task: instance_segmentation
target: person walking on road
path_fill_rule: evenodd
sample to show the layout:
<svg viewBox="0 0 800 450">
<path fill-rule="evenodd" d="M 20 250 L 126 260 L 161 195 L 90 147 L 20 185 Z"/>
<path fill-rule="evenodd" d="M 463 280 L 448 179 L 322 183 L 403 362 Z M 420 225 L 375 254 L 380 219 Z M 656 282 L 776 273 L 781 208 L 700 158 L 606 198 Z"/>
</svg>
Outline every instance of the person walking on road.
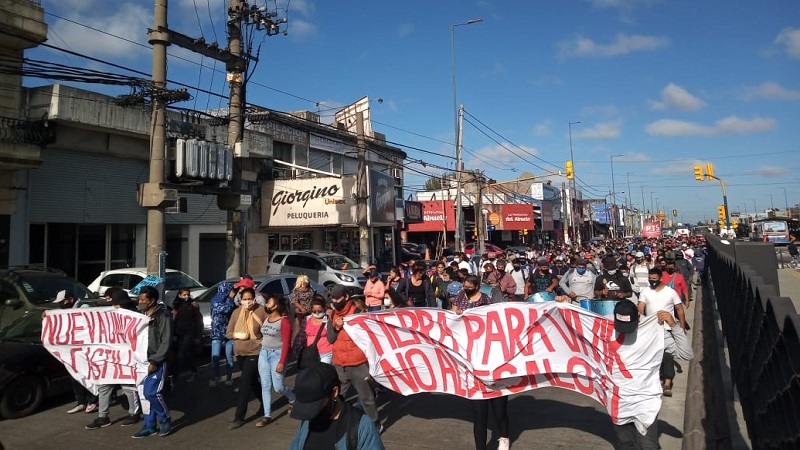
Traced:
<svg viewBox="0 0 800 450">
<path fill-rule="evenodd" d="M 159 295 L 158 290 L 151 286 L 143 286 L 139 292 L 137 309 L 149 317 L 147 358 L 149 363 L 147 376 L 144 382 L 143 391 L 145 399 L 149 402 L 149 413 L 144 416 L 144 427 L 131 437 L 136 438 L 143 438 L 157 433 L 161 436 L 165 436 L 171 433 L 171 420 L 167 406 L 164 401 L 162 393 L 167 367 L 166 359 L 173 336 L 171 315 L 163 303 L 158 303 Z"/>
<path fill-rule="evenodd" d="M 198 371 L 197 366 L 194 361 L 194 353 L 195 349 L 200 347 L 203 329 L 203 317 L 197 304 L 191 296 L 191 289 L 182 287 L 179 291 L 173 304 L 174 331 L 177 339 L 177 362 L 174 374 L 175 382 L 180 377 L 182 370 L 189 368 L 190 374 L 186 381 L 193 382 L 196 380 Z"/>
<path fill-rule="evenodd" d="M 240 290 L 241 306 L 232 312 L 228 326 L 226 336 L 234 341 L 234 353 L 240 362 L 241 366 L 238 397 L 233 421 L 230 425 L 229 429 L 236 429 L 243 426 L 248 403 L 254 394 L 260 403 L 264 401 L 261 395 L 261 386 L 259 381 L 258 362 L 262 338 L 261 327 L 266 319 L 267 315 L 263 307 L 255 303 L 255 292 L 253 288 L 244 288 Z M 265 411 L 262 403 L 260 410 Z"/>
<path fill-rule="evenodd" d="M 224 348 L 225 354 L 225 358 L 226 378 L 225 385 L 230 386 L 233 384 L 232 377 L 234 358 L 233 351 L 233 340 L 227 338 L 226 333 L 228 324 L 232 313 L 236 306 L 234 300 L 236 293 L 232 282 L 224 281 L 219 284 L 217 290 L 217 294 L 212 298 L 210 307 L 211 317 L 211 356 L 212 376 L 207 385 L 212 388 L 216 387 L 220 380 L 220 369 L 219 364 L 221 354 Z"/>
<path fill-rule="evenodd" d="M 273 389 L 287 398 L 291 406 L 295 398 L 294 394 L 284 383 L 284 370 L 290 351 L 292 328 L 292 322 L 288 317 L 288 308 L 284 300 L 278 300 L 273 294 L 268 294 L 264 310 L 267 315 L 261 326 L 262 342 L 258 362 L 258 367 L 261 383 L 261 393 L 264 412 L 263 416 L 256 421 L 256 427 L 264 427 L 273 422 L 271 414 L 271 393 Z"/>
</svg>

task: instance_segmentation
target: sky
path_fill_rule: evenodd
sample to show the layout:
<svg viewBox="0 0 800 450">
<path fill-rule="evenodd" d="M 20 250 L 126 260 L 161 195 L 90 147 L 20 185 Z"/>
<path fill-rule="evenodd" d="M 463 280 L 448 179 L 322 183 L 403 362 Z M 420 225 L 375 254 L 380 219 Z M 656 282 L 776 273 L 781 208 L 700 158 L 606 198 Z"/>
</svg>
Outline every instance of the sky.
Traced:
<svg viewBox="0 0 800 450">
<path fill-rule="evenodd" d="M 480 170 L 496 181 L 513 180 L 528 172 L 561 185 L 565 178 L 550 175 L 564 170 L 572 146 L 577 186 L 585 198 L 601 198 L 614 190 L 618 203 L 629 202 L 638 209 L 678 210 L 677 220 L 690 223 L 717 218 L 717 205 L 722 204 L 722 189 L 717 181 L 695 181 L 693 165 L 710 163 L 727 188 L 729 211 L 751 212 L 800 204 L 800 3 L 795 0 L 529 0 L 444 0 L 368 1 L 281 0 L 257 3 L 287 20 L 276 36 L 256 31 L 251 52 L 260 58 L 247 89 L 249 103 L 281 111 L 307 110 L 321 113 L 323 123 L 333 123 L 333 112 L 368 95 L 373 128 L 408 153 L 404 180 L 407 194 L 422 188 L 426 179 L 455 168 L 454 91 L 465 110 L 463 137 L 465 170 Z M 152 61 L 145 30 L 153 25 L 153 1 L 41 0 L 49 27 L 48 44 L 150 74 Z M 173 45 L 168 50 L 168 80 L 194 87 L 193 99 L 177 106 L 203 110 L 227 106 L 223 98 L 200 90 L 227 96 L 224 67 Z M 228 0 L 170 0 L 169 27 L 181 33 L 226 45 L 225 23 Z M 41 46 L 26 53 L 27 57 L 118 73 L 126 71 Z M 127 88 L 82 84 L 77 87 L 115 95 L 127 93 Z M 26 78 L 26 86 L 49 84 L 53 81 Z M 473 19 L 483 21 L 459 26 Z"/>
</svg>

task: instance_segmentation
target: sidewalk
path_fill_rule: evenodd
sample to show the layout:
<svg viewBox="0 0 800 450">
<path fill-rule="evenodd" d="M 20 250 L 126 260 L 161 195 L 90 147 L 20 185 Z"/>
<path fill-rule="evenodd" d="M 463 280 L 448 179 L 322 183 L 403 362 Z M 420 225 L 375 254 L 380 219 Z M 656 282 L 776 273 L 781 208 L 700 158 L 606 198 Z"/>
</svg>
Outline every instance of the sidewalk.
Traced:
<svg viewBox="0 0 800 450">
<path fill-rule="evenodd" d="M 783 268 L 778 270 L 779 286 L 779 292 L 781 296 L 791 298 L 797 312 L 800 312 L 800 270 L 789 268 Z"/>
</svg>

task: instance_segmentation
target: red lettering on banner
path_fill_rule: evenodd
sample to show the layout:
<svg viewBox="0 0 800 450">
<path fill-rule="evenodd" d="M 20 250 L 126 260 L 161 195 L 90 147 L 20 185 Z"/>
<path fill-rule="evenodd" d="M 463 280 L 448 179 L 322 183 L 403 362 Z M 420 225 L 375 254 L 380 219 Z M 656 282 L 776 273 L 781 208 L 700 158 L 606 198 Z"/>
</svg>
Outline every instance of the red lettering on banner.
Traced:
<svg viewBox="0 0 800 450">
<path fill-rule="evenodd" d="M 534 353 L 534 342 L 541 342 L 546 347 L 548 351 L 552 353 L 556 351 L 542 324 L 539 321 L 539 314 L 538 310 L 534 308 L 529 308 L 529 324 L 526 332 L 527 336 L 527 344 L 524 356 L 532 356 Z M 538 335 L 538 340 L 534 339 L 534 335 Z"/>
<path fill-rule="evenodd" d="M 527 383 L 533 388 L 537 388 L 538 384 L 536 381 L 536 376 L 542 374 L 538 364 L 538 361 L 535 360 L 531 361 L 525 361 L 525 371 L 527 375 L 528 379 Z"/>
<path fill-rule="evenodd" d="M 486 316 L 486 341 L 485 343 L 482 364 L 487 364 L 494 343 L 499 343 L 503 356 L 503 360 L 508 361 L 511 357 L 511 350 L 507 340 L 508 336 L 499 315 L 496 311 L 489 311 Z"/>
<path fill-rule="evenodd" d="M 137 331 L 140 321 L 132 317 L 125 316 L 125 334 L 133 352 L 135 352 L 137 348 L 138 341 L 138 336 Z"/>
<path fill-rule="evenodd" d="M 592 377 L 593 372 L 590 366 L 581 358 L 574 356 L 569 359 L 567 366 L 567 372 L 572 374 L 574 384 L 579 392 L 589 396 L 594 392 Z M 585 385 L 581 384 L 582 379 L 580 375 L 584 375 L 588 384 Z M 582 373 L 578 373 L 577 367 L 582 369 Z"/>
<path fill-rule="evenodd" d="M 482 317 L 462 316 L 467 335 L 467 341 L 466 356 L 468 359 L 471 357 L 474 343 L 479 341 L 483 336 L 485 329 L 485 323 Z"/>
<path fill-rule="evenodd" d="M 415 378 L 417 385 L 425 391 L 433 391 L 436 387 L 436 372 L 432 366 L 425 352 L 416 348 L 411 348 L 403 355 L 408 362 L 408 366 Z M 422 378 L 419 368 L 423 368 L 430 375 L 430 382 L 426 383 Z M 416 363 L 414 357 L 418 357 Z"/>
<path fill-rule="evenodd" d="M 70 332 L 71 339 L 70 343 L 76 345 L 84 344 L 83 340 L 76 337 L 79 331 L 87 329 L 85 328 L 87 327 L 78 325 L 78 320 L 81 316 L 77 314 L 70 314 L 71 323 L 69 328 Z"/>
<path fill-rule="evenodd" d="M 445 312 L 437 312 L 437 323 L 440 328 L 440 333 L 439 342 L 443 345 L 447 346 L 457 353 L 459 352 L 459 347 L 457 342 L 452 332 L 447 323 L 447 316 Z M 445 338 L 449 338 L 450 342 L 449 347 L 445 342 Z"/>
<path fill-rule="evenodd" d="M 619 347 L 621 346 L 624 340 L 624 335 L 620 334 L 615 341 L 611 341 L 610 345 L 608 345 L 607 349 L 609 360 L 608 369 L 609 373 L 613 373 L 613 365 L 616 364 L 620 373 L 626 378 L 631 379 L 633 377 L 622 360 L 618 352 Z"/>
<path fill-rule="evenodd" d="M 615 422 L 618 420 L 619 412 L 619 403 L 620 401 L 619 388 L 615 383 L 612 388 L 611 395 L 611 406 L 609 409 L 609 411 L 612 421 Z"/>
<path fill-rule="evenodd" d="M 575 310 L 565 308 L 560 310 L 563 319 L 567 326 L 569 333 L 572 338 L 568 344 L 574 352 L 578 352 L 578 344 L 581 348 L 580 352 L 588 355 L 588 350 L 581 320 L 582 313 Z"/>
<path fill-rule="evenodd" d="M 504 363 L 493 371 L 493 378 L 496 380 L 500 380 L 516 376 L 517 370 L 515 366 L 508 363 Z M 520 382 L 514 385 L 505 388 L 512 393 L 516 393 L 524 391 L 528 385 L 527 376 L 520 377 Z"/>
<path fill-rule="evenodd" d="M 418 328 L 419 322 L 417 318 L 416 311 L 412 310 L 401 310 L 396 312 L 396 316 L 399 322 L 399 328 L 410 330 L 414 330 Z M 398 332 L 396 335 L 397 339 L 397 348 L 413 344 L 419 344 L 420 342 L 416 333 L 410 332 L 403 330 L 403 334 L 407 334 L 411 337 L 408 339 L 403 339 Z"/>
<path fill-rule="evenodd" d="M 396 381 L 400 381 L 415 393 L 420 391 L 418 386 L 414 381 L 414 375 L 403 357 L 398 357 L 397 362 L 400 367 L 397 367 L 385 359 L 380 359 L 379 362 L 381 369 L 391 384 L 394 391 L 399 392 L 404 392 L 405 390 L 398 385 Z"/>
<path fill-rule="evenodd" d="M 58 337 L 60 333 L 60 316 L 56 315 L 45 315 L 43 323 L 43 327 L 42 336 L 44 342 L 51 344 L 58 344 L 60 345 L 64 343 L 57 342 Z"/>
<path fill-rule="evenodd" d="M 366 323 L 366 321 L 371 318 L 366 315 L 356 315 L 348 320 L 348 325 L 355 327 L 359 327 L 365 331 L 370 340 L 376 348 L 378 353 L 381 354 L 384 352 L 381 342 L 377 335 Z M 389 341 L 389 346 L 394 346 L 394 342 L 392 338 L 392 332 L 388 329 L 390 328 L 384 321 L 375 321 L 378 327 L 382 330 Z"/>
<path fill-rule="evenodd" d="M 103 317 L 99 317 L 98 324 L 98 334 L 95 343 L 112 343 L 113 339 L 109 339 L 109 335 L 111 330 L 107 327 L 106 319 L 105 321 Z"/>
<path fill-rule="evenodd" d="M 573 352 L 577 352 L 581 351 L 579 342 L 583 340 L 583 335 L 577 335 L 575 331 L 569 328 L 563 329 L 559 322 L 555 317 L 548 313 L 543 317 L 549 320 L 553 327 L 557 330 L 563 341 L 569 348 Z M 570 325 L 568 321 L 566 325 Z"/>
<path fill-rule="evenodd" d="M 442 377 L 443 387 L 445 391 L 448 391 L 448 380 L 449 378 L 452 382 L 455 395 L 465 396 L 467 392 L 462 383 L 462 379 L 458 364 L 454 358 L 451 355 L 444 351 L 437 351 L 436 353 Z"/>
<path fill-rule="evenodd" d="M 434 322 L 433 318 L 428 311 L 418 310 L 417 313 L 419 326 L 418 331 L 422 334 L 430 337 Z"/>
<path fill-rule="evenodd" d="M 550 365 L 550 360 L 544 357 L 542 360 L 545 372 L 544 374 L 552 386 L 559 387 L 571 390 L 575 390 L 575 386 L 572 383 L 562 380 L 560 376 L 553 371 Z"/>
</svg>

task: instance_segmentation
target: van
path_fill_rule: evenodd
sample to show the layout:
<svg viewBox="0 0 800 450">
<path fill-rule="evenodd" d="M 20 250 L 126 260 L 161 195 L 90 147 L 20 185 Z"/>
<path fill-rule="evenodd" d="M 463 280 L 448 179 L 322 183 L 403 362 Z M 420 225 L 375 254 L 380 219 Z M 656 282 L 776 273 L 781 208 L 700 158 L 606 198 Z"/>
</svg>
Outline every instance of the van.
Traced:
<svg viewBox="0 0 800 450">
<path fill-rule="evenodd" d="M 350 288 L 352 294 L 361 294 L 367 279 L 362 273 L 363 268 L 346 256 L 334 252 L 324 251 L 307 250 L 307 251 L 276 251 L 271 259 L 267 269 L 267 274 L 306 274 L 310 280 L 325 286 L 329 290 L 336 285 L 342 285 Z"/>
</svg>

